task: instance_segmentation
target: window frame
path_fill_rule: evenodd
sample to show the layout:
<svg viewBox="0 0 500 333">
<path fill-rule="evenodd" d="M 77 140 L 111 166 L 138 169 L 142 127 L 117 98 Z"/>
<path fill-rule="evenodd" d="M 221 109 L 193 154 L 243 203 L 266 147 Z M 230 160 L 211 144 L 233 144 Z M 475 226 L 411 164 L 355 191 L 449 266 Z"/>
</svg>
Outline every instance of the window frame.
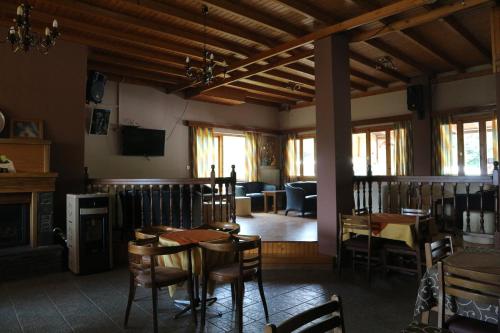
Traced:
<svg viewBox="0 0 500 333">
<path fill-rule="evenodd" d="M 479 151 L 481 176 L 488 175 L 487 153 L 488 149 L 487 144 L 487 133 L 486 122 L 495 120 L 495 116 L 490 114 L 468 114 L 464 115 L 456 115 L 451 118 L 452 124 L 457 124 L 457 150 L 458 176 L 465 176 L 465 155 L 464 132 L 464 123 L 473 123 L 477 122 L 479 125 Z"/>
<path fill-rule="evenodd" d="M 317 146 L 316 133 L 306 133 L 295 136 L 297 137 L 294 140 L 294 145 L 299 140 L 299 147 L 300 151 L 298 153 L 300 163 L 299 168 L 299 174 L 295 176 L 297 179 L 306 181 L 311 180 L 316 180 L 317 174 Z M 303 161 L 304 161 L 303 154 L 303 139 L 310 139 L 314 139 L 314 176 L 304 176 L 304 172 Z"/>
<path fill-rule="evenodd" d="M 386 176 L 392 175 L 391 160 L 391 131 L 395 130 L 394 124 L 390 124 L 386 125 L 378 125 L 372 126 L 354 127 L 352 128 L 351 139 L 352 141 L 352 134 L 357 134 L 366 133 L 366 163 L 371 167 L 371 133 L 374 132 L 385 132 L 386 144 Z"/>
<path fill-rule="evenodd" d="M 223 150 L 224 144 L 224 137 L 237 137 L 241 138 L 241 137 L 245 138 L 243 134 L 231 133 L 227 133 L 215 132 L 213 136 L 218 138 L 218 147 L 216 147 L 218 154 L 218 170 L 216 170 L 217 174 L 215 175 L 218 177 L 223 177 L 224 174 L 223 171 L 224 164 L 223 166 L 224 158 Z M 243 178 L 239 177 L 237 173 L 237 178 L 241 178 L 236 180 L 241 181 L 242 181 L 247 178 L 245 174 Z"/>
</svg>

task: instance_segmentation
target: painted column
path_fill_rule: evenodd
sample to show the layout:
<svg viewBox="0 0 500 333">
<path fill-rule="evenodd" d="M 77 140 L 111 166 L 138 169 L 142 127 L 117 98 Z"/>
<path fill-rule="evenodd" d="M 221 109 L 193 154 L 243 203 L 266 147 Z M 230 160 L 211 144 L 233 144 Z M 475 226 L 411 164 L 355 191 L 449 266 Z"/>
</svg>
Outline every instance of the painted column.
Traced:
<svg viewBox="0 0 500 333">
<path fill-rule="evenodd" d="M 317 164 L 318 196 L 318 231 L 319 249 L 322 254 L 336 256 L 337 250 L 337 212 L 350 213 L 353 207 L 353 198 L 352 179 L 353 175 L 352 162 L 351 119 L 350 86 L 349 53 L 349 41 L 346 35 L 340 34 L 315 41 L 316 118 L 317 126 Z"/>
</svg>

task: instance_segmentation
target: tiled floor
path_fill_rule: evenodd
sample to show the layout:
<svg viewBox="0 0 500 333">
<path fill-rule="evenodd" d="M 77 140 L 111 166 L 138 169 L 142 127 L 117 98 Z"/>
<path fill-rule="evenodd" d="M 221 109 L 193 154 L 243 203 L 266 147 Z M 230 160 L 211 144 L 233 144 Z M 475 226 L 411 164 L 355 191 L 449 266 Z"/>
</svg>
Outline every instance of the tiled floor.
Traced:
<svg viewBox="0 0 500 333">
<path fill-rule="evenodd" d="M 122 325 L 128 290 L 128 274 L 125 268 L 103 273 L 85 276 L 74 276 L 70 273 L 62 273 L 43 276 L 37 278 L 4 283 L 0 285 L 0 332 L 152 332 L 151 298 L 148 291 L 139 287 L 137 297 L 131 312 L 129 329 L 123 330 Z M 397 332 L 410 321 L 416 294 L 417 283 L 415 278 L 399 276 L 375 277 L 369 289 L 362 274 L 351 275 L 347 271 L 340 281 L 330 270 L 318 268 L 288 269 L 278 269 L 264 270 L 264 281 L 271 322 L 277 323 L 328 299 L 332 293 L 338 293 L 343 297 L 344 305 L 346 332 L 351 333 Z M 222 317 L 209 316 L 206 332 L 224 332 L 232 330 L 234 317 L 231 308 L 230 293 L 227 286 L 219 286 L 216 291 L 216 295 L 219 299 L 212 309 L 222 312 Z M 172 314 L 177 310 L 167 292 L 163 291 L 160 296 L 160 332 L 197 332 L 188 315 L 177 320 L 172 319 Z M 263 332 L 265 321 L 261 303 L 255 284 L 247 284 L 244 314 L 244 332 Z M 175 297 L 183 297 L 182 290 Z"/>
</svg>

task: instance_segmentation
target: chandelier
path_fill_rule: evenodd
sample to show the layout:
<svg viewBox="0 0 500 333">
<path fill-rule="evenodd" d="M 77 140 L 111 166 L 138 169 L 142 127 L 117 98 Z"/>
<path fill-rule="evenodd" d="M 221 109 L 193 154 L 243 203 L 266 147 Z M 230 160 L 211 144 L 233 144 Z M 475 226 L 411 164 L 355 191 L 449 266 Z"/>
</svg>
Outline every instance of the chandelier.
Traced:
<svg viewBox="0 0 500 333">
<path fill-rule="evenodd" d="M 217 64 L 214 59 L 214 54 L 206 49 L 206 34 L 207 36 L 206 28 L 206 24 L 208 13 L 208 8 L 205 4 L 202 7 L 202 13 L 204 17 L 204 38 L 203 49 L 202 54 L 203 62 L 201 67 L 196 67 L 191 65 L 191 60 L 189 56 L 186 57 L 186 77 L 194 81 L 196 84 L 200 83 L 204 85 L 207 85 L 213 82 L 216 76 L 215 71 Z M 225 78 L 227 69 L 227 65 L 224 59 L 221 63 L 223 67 L 223 73 Z"/>
<path fill-rule="evenodd" d="M 375 69 L 379 70 L 386 69 L 390 70 L 397 71 L 398 69 L 393 60 L 390 56 L 385 56 L 378 58 L 376 61 Z"/>
<path fill-rule="evenodd" d="M 23 3 L 17 7 L 17 13 L 16 18 L 12 21 L 16 24 L 10 27 L 9 30 L 7 39 L 10 43 L 14 52 L 22 51 L 27 52 L 36 47 L 42 54 L 47 54 L 49 49 L 55 45 L 56 40 L 59 36 L 58 22 L 54 19 L 52 23 L 52 28 L 46 27 L 43 37 L 32 32 L 30 16 L 33 7 L 27 3 Z"/>
</svg>

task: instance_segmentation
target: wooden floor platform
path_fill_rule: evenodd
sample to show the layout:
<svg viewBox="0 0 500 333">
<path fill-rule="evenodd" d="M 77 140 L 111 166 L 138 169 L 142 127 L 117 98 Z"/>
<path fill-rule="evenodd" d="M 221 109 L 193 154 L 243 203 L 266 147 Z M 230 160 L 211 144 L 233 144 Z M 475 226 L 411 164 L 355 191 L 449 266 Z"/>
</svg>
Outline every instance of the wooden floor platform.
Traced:
<svg viewBox="0 0 500 333">
<path fill-rule="evenodd" d="M 237 222 L 241 227 L 240 234 L 254 234 L 261 235 L 263 241 L 262 246 L 263 262 L 270 265 L 277 264 L 328 264 L 332 262 L 331 257 L 320 254 L 317 239 L 317 222 L 315 218 L 309 217 L 301 217 L 291 213 L 287 217 L 282 210 L 278 214 L 270 213 L 253 213 L 251 217 L 237 217 Z"/>
</svg>

